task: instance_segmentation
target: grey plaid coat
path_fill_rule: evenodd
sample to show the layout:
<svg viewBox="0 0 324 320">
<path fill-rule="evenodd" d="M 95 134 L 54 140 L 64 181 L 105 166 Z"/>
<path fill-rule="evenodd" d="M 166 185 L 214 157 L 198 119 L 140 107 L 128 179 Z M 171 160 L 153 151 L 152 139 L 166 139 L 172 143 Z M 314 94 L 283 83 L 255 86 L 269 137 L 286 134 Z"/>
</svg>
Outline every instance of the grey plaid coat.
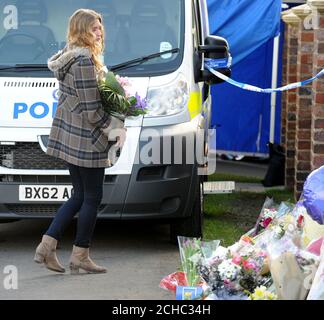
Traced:
<svg viewBox="0 0 324 320">
<path fill-rule="evenodd" d="M 72 164 L 83 167 L 109 167 L 108 154 L 109 145 L 107 136 L 101 131 L 108 126 L 111 120 L 109 115 L 103 111 L 97 84 L 96 74 L 90 51 L 86 48 L 75 48 L 66 48 L 59 52 L 49 59 L 48 64 L 49 69 L 53 71 L 55 76 L 59 81 L 59 98 L 56 113 L 52 125 L 49 138 L 47 150 L 47 154 L 64 160 Z"/>
</svg>

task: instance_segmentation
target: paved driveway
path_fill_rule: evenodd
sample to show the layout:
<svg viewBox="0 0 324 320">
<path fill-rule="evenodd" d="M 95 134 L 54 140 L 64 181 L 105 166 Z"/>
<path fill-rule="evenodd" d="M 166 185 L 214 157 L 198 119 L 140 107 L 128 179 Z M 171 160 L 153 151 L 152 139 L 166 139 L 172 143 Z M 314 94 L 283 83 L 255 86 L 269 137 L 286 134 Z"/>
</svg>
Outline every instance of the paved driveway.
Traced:
<svg viewBox="0 0 324 320">
<path fill-rule="evenodd" d="M 96 228 L 91 257 L 99 264 L 106 266 L 109 271 L 105 274 L 94 275 L 84 274 L 70 276 L 70 273 L 58 274 L 47 270 L 43 265 L 39 265 L 33 262 L 33 254 L 42 234 L 47 228 L 49 221 L 45 220 L 22 220 L 14 223 L 0 224 L 0 300 L 9 299 L 129 299 L 151 300 L 156 299 L 163 300 L 174 299 L 171 293 L 159 288 L 159 283 L 162 277 L 177 270 L 179 263 L 179 252 L 177 246 L 169 243 L 169 230 L 168 225 L 150 224 L 146 222 L 98 221 Z M 58 255 L 62 263 L 67 267 L 72 244 L 75 227 L 74 222 L 66 233 L 60 244 Z M 10 284 L 9 276 L 15 274 L 5 268 L 10 265 L 16 266 L 18 273 L 18 289 L 5 289 L 6 285 Z"/>
</svg>

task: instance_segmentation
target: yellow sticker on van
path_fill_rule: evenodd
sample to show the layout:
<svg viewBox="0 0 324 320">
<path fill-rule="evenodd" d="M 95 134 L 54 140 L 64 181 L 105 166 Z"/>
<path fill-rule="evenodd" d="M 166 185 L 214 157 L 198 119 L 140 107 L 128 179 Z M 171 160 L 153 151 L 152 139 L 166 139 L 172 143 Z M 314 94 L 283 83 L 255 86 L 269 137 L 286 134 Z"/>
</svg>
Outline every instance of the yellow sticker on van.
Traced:
<svg viewBox="0 0 324 320">
<path fill-rule="evenodd" d="M 192 119 L 196 116 L 201 113 L 202 107 L 202 96 L 201 92 L 197 91 L 195 92 L 191 92 L 190 97 L 188 104 L 188 106 L 190 114 L 191 119 Z"/>
</svg>

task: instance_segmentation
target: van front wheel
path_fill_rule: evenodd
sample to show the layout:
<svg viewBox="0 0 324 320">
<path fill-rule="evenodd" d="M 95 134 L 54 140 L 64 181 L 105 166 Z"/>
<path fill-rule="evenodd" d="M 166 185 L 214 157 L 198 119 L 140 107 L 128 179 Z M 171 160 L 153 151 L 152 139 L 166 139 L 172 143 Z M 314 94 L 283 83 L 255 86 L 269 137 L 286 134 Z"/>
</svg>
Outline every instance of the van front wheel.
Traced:
<svg viewBox="0 0 324 320">
<path fill-rule="evenodd" d="M 170 239 L 172 243 L 177 244 L 177 236 L 197 237 L 196 238 L 202 237 L 203 217 L 203 197 L 204 193 L 203 188 L 203 179 L 198 175 L 197 182 L 197 186 L 195 194 L 195 198 L 191 213 L 189 217 L 171 223 L 170 228 Z"/>
</svg>

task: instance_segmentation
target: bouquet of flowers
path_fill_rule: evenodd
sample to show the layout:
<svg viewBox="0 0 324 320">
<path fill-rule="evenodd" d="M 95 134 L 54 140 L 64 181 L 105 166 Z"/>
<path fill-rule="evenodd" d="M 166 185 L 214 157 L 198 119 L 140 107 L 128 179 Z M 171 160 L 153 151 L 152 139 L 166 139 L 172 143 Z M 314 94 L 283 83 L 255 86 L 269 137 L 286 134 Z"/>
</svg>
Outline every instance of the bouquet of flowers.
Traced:
<svg viewBox="0 0 324 320">
<path fill-rule="evenodd" d="M 320 259 L 319 266 L 317 270 L 313 281 L 310 290 L 309 294 L 307 298 L 309 300 L 324 300 L 324 241 L 322 237 L 322 243 L 320 252 Z"/>
<path fill-rule="evenodd" d="M 256 251 L 242 254 L 236 253 L 232 254 L 229 249 L 224 257 L 217 257 L 208 264 L 201 265 L 199 269 L 202 278 L 206 281 L 214 295 L 218 299 L 223 299 L 227 300 L 236 299 L 247 299 L 248 295 L 254 292 L 255 289 L 259 286 L 269 284 L 271 279 L 269 276 L 262 276 L 261 272 L 264 261 L 265 255 Z"/>
<path fill-rule="evenodd" d="M 273 199 L 267 198 L 266 199 L 260 213 L 260 214 L 258 218 L 253 231 L 252 236 L 256 236 L 257 235 L 269 226 L 272 221 L 275 217 L 277 213 L 277 209 L 273 201 Z"/>
<path fill-rule="evenodd" d="M 272 292 L 267 290 L 268 289 L 264 286 L 259 286 L 261 287 L 257 287 L 251 295 L 250 293 L 249 300 L 277 300 L 278 298 L 278 296 Z"/>
<path fill-rule="evenodd" d="M 180 236 L 178 236 L 178 240 L 180 253 L 181 263 L 181 268 L 185 274 L 188 286 L 197 286 L 201 279 L 198 270 L 198 266 L 202 256 L 201 249 L 201 240 L 196 238 L 191 238 Z"/>
<path fill-rule="evenodd" d="M 274 203 L 273 199 L 266 198 L 260 214 L 255 225 L 255 226 L 251 235 L 255 237 L 270 227 L 278 225 L 282 218 L 291 213 L 294 207 L 293 205 L 287 202 L 283 202 L 279 205 Z"/>
<path fill-rule="evenodd" d="M 178 240 L 181 263 L 181 271 L 173 273 L 163 278 L 160 283 L 160 287 L 173 292 L 176 293 L 176 297 L 180 299 L 188 299 L 186 293 L 195 291 L 195 294 L 190 294 L 190 300 L 203 299 L 208 295 L 210 290 L 206 283 L 202 278 L 199 271 L 200 266 L 206 263 L 208 263 L 209 259 L 213 259 L 218 246 L 220 242 L 219 240 L 203 241 L 199 238 L 195 238 L 182 236 L 178 236 Z M 181 290 L 185 290 L 181 296 Z"/>
<path fill-rule="evenodd" d="M 209 299 L 223 300 L 242 299 L 246 300 L 259 286 L 264 286 L 268 287 L 271 283 L 271 277 L 269 273 L 263 273 L 266 257 L 266 252 L 256 247 L 250 242 L 244 242 L 239 251 L 231 251 L 231 249 L 220 246 L 220 240 L 203 241 L 200 239 L 181 236 L 178 236 L 178 240 L 181 260 L 181 272 L 174 273 L 164 278 L 160 283 L 160 287 L 172 291 L 176 291 L 182 286 L 197 287 L 201 287 L 202 293 L 195 298 L 202 299 L 206 298 Z"/>
<path fill-rule="evenodd" d="M 117 75 L 110 71 L 106 74 L 105 78 L 99 81 L 99 90 L 101 98 L 104 111 L 111 115 L 116 117 L 123 121 L 124 121 L 126 117 L 143 115 L 147 112 L 146 107 L 146 99 L 141 98 L 136 92 L 135 96 L 130 94 L 131 85 L 127 77 L 121 77 Z"/>
</svg>

